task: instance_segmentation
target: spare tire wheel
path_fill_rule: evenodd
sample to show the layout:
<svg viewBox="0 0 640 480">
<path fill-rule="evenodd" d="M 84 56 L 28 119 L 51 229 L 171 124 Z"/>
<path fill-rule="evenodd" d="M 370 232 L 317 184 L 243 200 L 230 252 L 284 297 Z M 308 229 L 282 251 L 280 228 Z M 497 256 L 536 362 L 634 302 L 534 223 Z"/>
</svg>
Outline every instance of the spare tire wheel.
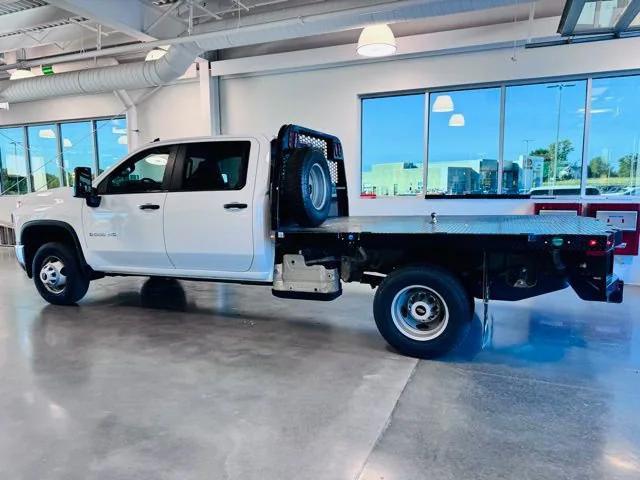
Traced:
<svg viewBox="0 0 640 480">
<path fill-rule="evenodd" d="M 306 147 L 294 151 L 288 159 L 283 183 L 282 202 L 283 210 L 287 217 L 293 220 L 301 226 L 313 227 L 322 224 L 328 216 L 331 207 L 332 193 L 331 175 L 327 161 L 322 152 L 316 149 Z"/>
</svg>

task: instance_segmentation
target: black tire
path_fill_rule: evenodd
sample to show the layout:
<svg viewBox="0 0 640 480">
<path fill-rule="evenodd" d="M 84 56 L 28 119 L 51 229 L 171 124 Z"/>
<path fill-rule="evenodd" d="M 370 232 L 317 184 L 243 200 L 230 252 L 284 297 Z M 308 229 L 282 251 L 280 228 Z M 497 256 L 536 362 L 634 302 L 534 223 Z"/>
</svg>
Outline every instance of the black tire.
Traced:
<svg viewBox="0 0 640 480">
<path fill-rule="evenodd" d="M 33 259 L 32 268 L 34 283 L 39 293 L 47 302 L 57 305 L 72 305 L 84 297 L 88 289 L 90 281 L 89 277 L 83 270 L 78 259 L 78 255 L 74 248 L 62 243 L 53 242 L 42 245 L 37 251 Z M 55 279 L 61 273 L 67 280 L 63 285 L 53 285 L 53 282 L 49 282 L 45 286 L 45 280 Z M 46 263 L 52 267 L 45 272 L 41 272 Z"/>
<path fill-rule="evenodd" d="M 378 329 L 387 342 L 402 354 L 419 358 L 433 358 L 441 356 L 452 350 L 463 338 L 471 322 L 473 314 L 468 293 L 457 278 L 442 268 L 433 266 L 413 266 L 400 269 L 389 274 L 378 288 L 374 300 L 374 316 Z M 434 319 L 428 323 L 417 321 L 410 313 L 412 309 L 416 309 L 415 313 L 425 315 L 425 319 L 432 318 L 428 314 L 433 313 Z M 433 312 L 442 312 L 440 317 Z M 404 304 L 412 307 L 403 308 Z M 415 321 L 415 328 L 411 325 Z"/>
<path fill-rule="evenodd" d="M 283 212 L 287 217 L 301 226 L 314 227 L 323 223 L 330 213 L 332 188 L 329 166 L 322 152 L 316 149 L 306 147 L 298 149 L 288 158 L 284 175 L 282 197 L 282 204 Z M 311 186 L 315 184 L 320 186 L 314 190 Z M 316 183 L 313 179 L 319 179 Z"/>
</svg>

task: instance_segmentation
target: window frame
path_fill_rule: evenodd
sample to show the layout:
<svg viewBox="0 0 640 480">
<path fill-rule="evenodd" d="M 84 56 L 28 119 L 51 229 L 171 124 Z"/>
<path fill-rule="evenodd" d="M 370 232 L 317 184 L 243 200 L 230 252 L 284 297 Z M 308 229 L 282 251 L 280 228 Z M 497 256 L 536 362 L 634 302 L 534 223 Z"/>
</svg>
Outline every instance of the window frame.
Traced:
<svg viewBox="0 0 640 480">
<path fill-rule="evenodd" d="M 99 168 L 99 159 L 97 143 L 97 121 L 123 119 L 128 122 L 128 116 L 121 114 L 111 116 L 83 117 L 70 119 L 41 121 L 28 123 L 21 123 L 1 125 L 0 129 L 19 128 L 22 130 L 23 142 L 25 153 L 25 163 L 27 171 L 27 193 L 31 193 L 35 192 L 33 180 L 32 162 L 28 134 L 29 127 L 35 127 L 45 125 L 54 125 L 57 136 L 57 156 L 61 161 L 60 175 L 61 179 L 61 187 L 69 187 L 66 177 L 64 165 L 64 153 L 62 143 L 61 128 L 63 124 L 85 122 L 90 122 L 92 131 L 93 155 L 93 162 L 92 169 L 96 178 L 98 176 Z M 8 195 L 0 190 L 0 196 Z"/>
<path fill-rule="evenodd" d="M 138 195 L 143 194 L 168 192 L 175 167 L 175 161 L 179 145 L 171 144 L 165 144 L 161 145 L 151 144 L 148 147 L 134 152 L 119 163 L 112 166 L 108 174 L 100 182 L 97 187 L 97 194 L 102 196 L 121 195 Z M 163 176 L 162 184 L 160 190 L 153 190 L 137 192 L 107 192 L 109 182 L 117 173 L 121 168 L 130 164 L 134 164 L 147 157 L 150 151 L 162 147 L 169 147 L 169 155 Z"/>
<path fill-rule="evenodd" d="M 249 169 L 251 161 L 252 150 L 254 146 L 252 141 L 247 139 L 223 139 L 219 140 L 211 139 L 205 140 L 195 140 L 179 145 L 177 150 L 173 172 L 169 187 L 169 192 L 236 192 L 244 190 L 248 184 Z M 187 147 L 192 144 L 213 143 L 222 143 L 220 142 L 228 143 L 239 142 L 248 143 L 248 150 L 244 167 L 244 175 L 242 184 L 240 188 L 212 190 L 214 189 L 184 189 L 182 185 L 184 178 L 184 173 Z"/>
<path fill-rule="evenodd" d="M 465 88 L 449 89 L 438 89 L 438 91 L 428 91 L 425 95 L 425 115 L 426 119 L 425 124 L 426 130 L 425 134 L 424 189 L 423 195 L 425 199 L 454 198 L 454 199 L 467 198 L 528 198 L 528 194 L 501 194 L 502 188 L 503 158 L 504 148 L 504 126 L 505 114 L 504 107 L 506 94 L 504 85 L 486 85 Z M 497 193 L 481 194 L 476 193 L 462 194 L 427 194 L 426 190 L 428 186 L 429 150 L 431 99 L 432 94 L 482 90 L 485 89 L 499 89 L 499 95 L 498 148 Z"/>
<path fill-rule="evenodd" d="M 60 122 L 56 122 L 56 129 L 58 136 L 59 152 L 61 163 L 61 173 L 63 177 L 63 187 L 73 186 L 67 182 L 67 175 L 68 171 L 66 164 L 64 149 L 64 139 L 62 133 L 63 125 L 81 123 L 89 123 L 91 131 L 90 138 L 91 146 L 93 151 L 92 166 L 91 166 L 93 173 L 95 179 L 98 173 L 98 154 L 96 134 L 96 120 L 100 119 L 87 119 L 85 120 L 71 120 Z"/>
<path fill-rule="evenodd" d="M 359 147 L 360 155 L 359 178 L 359 187 L 360 195 L 364 195 L 363 188 L 363 176 L 364 172 L 363 167 L 364 136 L 362 135 L 365 115 L 363 105 L 365 100 L 380 98 L 400 97 L 422 95 L 423 97 L 423 110 L 425 134 L 423 145 L 423 163 L 421 179 L 423 184 L 421 193 L 414 195 L 384 195 L 384 198 L 412 198 L 416 196 L 424 195 L 424 191 L 426 187 L 427 172 L 428 140 L 429 119 L 428 112 L 429 93 L 422 89 L 406 90 L 395 92 L 365 95 L 359 95 L 359 118 L 360 138 Z"/>
<path fill-rule="evenodd" d="M 13 193 L 9 191 L 5 192 L 2 186 L 2 179 L 0 174 L 0 196 L 17 196 L 33 192 L 32 184 L 31 169 L 31 163 L 29 154 L 29 150 L 27 129 L 25 125 L 0 125 L 0 130 L 9 129 L 16 129 L 20 130 L 22 138 L 22 148 L 24 151 L 24 161 L 26 185 L 26 193 Z M 3 166 L 0 163 L 0 168 Z"/>
<path fill-rule="evenodd" d="M 612 78 L 634 76 L 640 76 L 640 69 L 627 70 L 522 79 L 438 86 L 394 91 L 384 91 L 357 95 L 359 103 L 360 161 L 360 195 L 362 195 L 363 129 L 363 101 L 369 99 L 382 98 L 421 93 L 425 94 L 425 146 L 423 170 L 423 184 L 426 189 L 427 182 L 429 159 L 428 153 L 429 147 L 429 116 L 430 95 L 434 94 L 486 88 L 500 88 L 500 110 L 498 174 L 498 183 L 499 189 L 497 194 L 429 195 L 423 192 L 422 198 L 428 200 L 437 199 L 565 199 L 569 201 L 604 200 L 613 200 L 625 202 L 640 201 L 640 195 L 630 195 L 626 198 L 604 194 L 598 195 L 587 195 L 588 157 L 588 148 L 590 137 L 591 107 L 592 101 L 592 86 L 593 80 L 604 78 Z M 507 87 L 563 82 L 570 81 L 586 81 L 586 93 L 582 148 L 582 170 L 580 180 L 580 195 L 552 195 L 506 194 L 502 193 L 502 177 L 504 169 L 504 144 L 506 93 Z M 385 199 L 406 199 L 406 196 L 400 196 L 388 195 Z"/>
</svg>

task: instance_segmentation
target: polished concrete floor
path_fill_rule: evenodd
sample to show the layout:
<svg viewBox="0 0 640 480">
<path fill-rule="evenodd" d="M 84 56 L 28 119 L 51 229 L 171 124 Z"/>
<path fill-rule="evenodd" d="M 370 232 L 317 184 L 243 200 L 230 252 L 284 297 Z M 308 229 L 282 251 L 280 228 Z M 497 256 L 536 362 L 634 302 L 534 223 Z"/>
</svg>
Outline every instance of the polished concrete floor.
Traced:
<svg viewBox="0 0 640 480">
<path fill-rule="evenodd" d="M 367 287 L 349 285 L 343 297 L 329 304 L 274 299 L 265 288 L 185 282 L 151 283 L 135 278 L 104 279 L 92 284 L 88 296 L 76 307 L 46 306 L 6 250 L 0 250 L 0 479 L 154 479 L 326 479 L 397 480 L 428 479 L 640 479 L 640 288 L 628 288 L 623 305 L 583 303 L 570 290 L 519 303 L 493 303 L 493 320 L 484 333 L 477 318 L 461 349 L 441 361 L 417 361 L 391 352 L 376 331 L 371 312 L 372 293 Z"/>
</svg>

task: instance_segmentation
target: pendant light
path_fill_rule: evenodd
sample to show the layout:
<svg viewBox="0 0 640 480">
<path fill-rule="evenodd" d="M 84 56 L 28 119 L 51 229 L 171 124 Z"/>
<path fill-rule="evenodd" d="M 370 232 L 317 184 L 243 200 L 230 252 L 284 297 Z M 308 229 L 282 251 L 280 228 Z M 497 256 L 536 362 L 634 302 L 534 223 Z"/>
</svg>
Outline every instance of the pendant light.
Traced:
<svg viewBox="0 0 640 480">
<path fill-rule="evenodd" d="M 452 99 L 450 95 L 438 95 L 435 100 L 433 105 L 432 112 L 437 113 L 450 112 L 454 110 L 454 104 Z"/>
<path fill-rule="evenodd" d="M 448 123 L 449 127 L 464 127 L 465 125 L 465 119 L 463 114 L 457 113 L 456 114 L 452 114 L 450 118 Z"/>
<path fill-rule="evenodd" d="M 396 45 L 396 41 L 393 33 L 387 24 L 381 24 L 365 27 L 362 31 L 359 38 L 357 49 L 357 53 L 362 56 L 369 57 L 381 57 L 395 54 L 397 49 Z"/>
</svg>

